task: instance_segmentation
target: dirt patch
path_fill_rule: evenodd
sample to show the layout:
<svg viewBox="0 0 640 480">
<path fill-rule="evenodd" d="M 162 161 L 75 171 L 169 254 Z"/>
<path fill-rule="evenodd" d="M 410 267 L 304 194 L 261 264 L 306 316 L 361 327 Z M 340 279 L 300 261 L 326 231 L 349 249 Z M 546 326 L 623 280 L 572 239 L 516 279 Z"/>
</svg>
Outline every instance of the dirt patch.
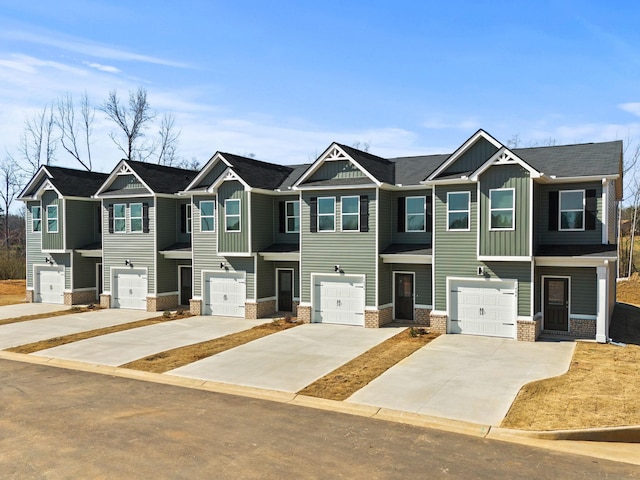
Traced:
<svg viewBox="0 0 640 480">
<path fill-rule="evenodd" d="M 635 273 L 627 280 L 621 281 L 617 283 L 616 298 L 618 302 L 620 302 L 640 306 L 640 274 Z"/>
<path fill-rule="evenodd" d="M 156 373 L 163 373 L 168 371 L 202 359 L 272 334 L 281 331 L 300 325 L 295 318 L 288 321 L 281 319 L 277 319 L 269 323 L 257 326 L 253 328 L 214 339 L 166 351 L 136 360 L 120 366 L 120 367 Z"/>
<path fill-rule="evenodd" d="M 434 339 L 440 335 L 421 328 L 412 328 L 403 331 L 371 349 L 301 390 L 299 394 L 334 400 L 344 400 L 379 376 L 394 365 Z"/>
<path fill-rule="evenodd" d="M 0 319 L 0 325 L 4 325 L 14 323 L 40 319 L 45 318 L 49 318 L 66 315 L 77 313 L 82 313 L 91 311 L 95 311 L 102 308 L 98 306 L 88 305 L 90 306 L 73 306 L 66 310 L 44 313 L 29 315 L 5 319 Z"/>
<path fill-rule="evenodd" d="M 0 306 L 24 303 L 26 300 L 26 280 L 22 279 L 23 280 L 6 280 L 0 281 Z"/>
<path fill-rule="evenodd" d="M 527 384 L 522 388 L 502 424 L 503 427 L 530 430 L 547 430 L 634 425 L 640 424 L 640 342 L 640 308 L 617 304 L 611 327 L 611 336 L 622 342 L 627 342 L 625 346 L 578 341 L 569 371 L 564 375 Z"/>
<path fill-rule="evenodd" d="M 58 337 L 10 348 L 6 351 L 27 354 L 47 349 L 82 340 L 108 334 L 146 326 L 187 317 L 192 316 L 187 312 L 169 314 L 119 325 L 96 329 L 69 335 Z"/>
</svg>

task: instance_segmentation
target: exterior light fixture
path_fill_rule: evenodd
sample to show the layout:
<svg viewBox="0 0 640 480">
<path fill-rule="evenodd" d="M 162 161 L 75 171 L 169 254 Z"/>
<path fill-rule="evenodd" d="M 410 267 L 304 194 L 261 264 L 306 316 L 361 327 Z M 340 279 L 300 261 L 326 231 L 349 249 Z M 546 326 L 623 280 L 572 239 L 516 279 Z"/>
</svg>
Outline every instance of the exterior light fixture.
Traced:
<svg viewBox="0 0 640 480">
<path fill-rule="evenodd" d="M 125 259 L 125 266 L 133 266 L 131 261 L 129 259 Z"/>
<path fill-rule="evenodd" d="M 339 273 L 340 271 L 341 273 L 340 265 L 335 265 L 334 267 L 334 271 Z"/>
</svg>

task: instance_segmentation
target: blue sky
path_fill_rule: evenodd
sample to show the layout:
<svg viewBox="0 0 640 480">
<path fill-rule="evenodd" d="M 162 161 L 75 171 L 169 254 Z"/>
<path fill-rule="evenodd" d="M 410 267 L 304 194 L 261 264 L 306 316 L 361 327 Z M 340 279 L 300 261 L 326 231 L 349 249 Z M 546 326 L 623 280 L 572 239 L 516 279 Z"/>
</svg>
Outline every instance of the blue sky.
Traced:
<svg viewBox="0 0 640 480">
<path fill-rule="evenodd" d="M 24 119 L 68 91 L 78 98 L 85 90 L 96 105 L 114 88 L 124 97 L 139 85 L 146 87 L 151 106 L 160 112 L 173 111 L 181 133 L 180 154 L 204 163 L 216 150 L 253 155 L 260 159 L 287 164 L 310 162 L 333 141 L 370 143 L 370 152 L 386 157 L 451 152 L 481 127 L 503 142 L 518 134 L 522 147 L 546 142 L 571 143 L 640 138 L 640 32 L 636 24 L 640 14 L 640 2 L 618 1 L 613 8 L 602 1 L 481 1 L 465 2 L 397 1 L 201 1 L 165 2 L 104 0 L 99 1 L 0 1 L 0 147 L 15 154 Z M 107 136 L 112 126 L 99 111 L 95 120 L 93 152 L 97 170 L 110 171 L 121 156 Z M 76 167 L 69 156 L 59 149 L 56 164 Z"/>
</svg>

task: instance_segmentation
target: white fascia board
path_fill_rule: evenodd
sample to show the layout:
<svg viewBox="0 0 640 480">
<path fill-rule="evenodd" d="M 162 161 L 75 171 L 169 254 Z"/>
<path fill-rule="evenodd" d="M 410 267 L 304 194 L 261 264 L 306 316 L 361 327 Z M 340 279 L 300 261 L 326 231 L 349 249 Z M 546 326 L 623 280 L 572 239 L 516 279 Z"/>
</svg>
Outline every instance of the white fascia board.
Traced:
<svg viewBox="0 0 640 480">
<path fill-rule="evenodd" d="M 420 183 L 427 186 L 441 185 L 460 184 L 468 184 L 477 183 L 473 180 L 472 180 L 467 176 L 462 176 L 458 178 L 449 179 L 435 180 L 426 180 Z"/>
<path fill-rule="evenodd" d="M 208 189 L 207 187 L 207 193 L 211 194 L 216 192 L 220 185 L 226 181 L 236 181 L 240 182 L 243 186 L 245 191 L 251 191 L 252 187 L 248 184 L 229 166 L 214 182 Z"/>
<path fill-rule="evenodd" d="M 616 261 L 617 259 L 610 257 L 580 257 L 558 256 L 535 256 L 535 262 L 536 266 L 564 266 L 569 267 L 573 266 L 580 267 L 594 267 L 606 265 L 611 261 Z"/>
<path fill-rule="evenodd" d="M 503 147 L 502 144 L 482 129 L 480 129 L 465 142 L 442 164 L 426 179 L 428 180 L 432 180 L 445 170 L 469 149 L 479 138 L 483 138 L 499 149 Z"/>
<path fill-rule="evenodd" d="M 549 175 L 543 174 L 540 178 L 541 183 L 565 183 L 594 182 L 601 182 L 604 180 L 616 180 L 620 177 L 618 174 L 612 175 L 581 176 L 569 177 L 557 177 L 553 175 Z"/>
<path fill-rule="evenodd" d="M 299 252 L 259 252 L 259 255 L 264 258 L 265 261 L 300 261 L 300 256 Z"/>
<path fill-rule="evenodd" d="M 196 186 L 211 170 L 219 160 L 225 163 L 229 168 L 231 165 L 223 156 L 220 152 L 216 152 L 193 180 L 185 189 L 185 192 L 190 190 Z"/>
<path fill-rule="evenodd" d="M 480 175 L 493 165 L 510 165 L 517 164 L 529 171 L 531 178 L 537 178 L 541 176 L 541 172 L 539 172 L 528 164 L 506 147 L 502 147 L 491 157 L 468 177 L 472 180 L 477 181 Z"/>
<path fill-rule="evenodd" d="M 74 250 L 82 256 L 82 257 L 93 258 L 101 258 L 102 256 L 102 249 L 90 250 L 78 249 Z"/>
<path fill-rule="evenodd" d="M 388 191 L 410 191 L 430 189 L 433 187 L 431 185 L 427 185 L 423 183 L 414 185 L 409 185 L 397 184 L 393 185 L 384 183 L 380 187 L 380 189 Z"/>
<path fill-rule="evenodd" d="M 410 264 L 432 264 L 432 255 L 391 254 L 380 254 L 380 257 L 383 261 L 383 263 Z"/>
<path fill-rule="evenodd" d="M 159 253 L 163 255 L 166 259 L 191 259 L 192 257 L 192 252 L 190 251 L 160 251 Z"/>
<path fill-rule="evenodd" d="M 39 169 L 33 177 L 20 193 L 17 199 L 24 201 L 34 200 L 36 197 L 36 192 L 31 196 L 24 196 L 26 191 L 28 191 L 40 181 L 45 174 L 48 178 L 52 178 L 52 176 L 48 170 L 46 169 L 46 165 L 41 165 Z"/>
<path fill-rule="evenodd" d="M 124 158 L 118 163 L 109 176 L 98 190 L 94 196 L 94 197 L 99 198 L 104 192 L 113 182 L 118 176 L 123 175 L 128 175 L 130 174 L 136 177 L 149 192 L 151 194 L 155 193 L 153 191 L 146 183 L 135 171 L 127 162 Z"/>
<path fill-rule="evenodd" d="M 332 190 L 358 189 L 367 188 L 376 188 L 379 186 L 376 184 L 362 184 L 358 185 L 337 185 L 315 186 L 310 186 L 294 187 L 294 190 L 299 191 L 312 191 L 319 190 L 317 191 Z"/>
</svg>

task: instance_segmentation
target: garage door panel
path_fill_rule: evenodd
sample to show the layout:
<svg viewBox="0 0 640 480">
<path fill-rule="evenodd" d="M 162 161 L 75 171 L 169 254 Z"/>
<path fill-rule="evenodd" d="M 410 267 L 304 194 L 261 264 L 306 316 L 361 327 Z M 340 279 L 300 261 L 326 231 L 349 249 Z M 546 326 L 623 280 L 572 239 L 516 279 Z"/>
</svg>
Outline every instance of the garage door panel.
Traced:
<svg viewBox="0 0 640 480">
<path fill-rule="evenodd" d="M 365 289 L 361 277 L 332 277 L 328 278 L 319 278 L 314 281 L 314 316 L 313 321 L 317 323 L 326 323 L 364 326 Z"/>
<path fill-rule="evenodd" d="M 231 272 L 229 273 L 212 273 L 207 275 L 205 281 L 205 314 L 210 315 L 245 317 L 246 285 L 244 272 Z"/>
<path fill-rule="evenodd" d="M 65 285 L 64 266 L 58 267 L 42 267 L 37 270 L 36 277 L 36 283 L 37 289 L 36 298 L 36 302 L 41 303 L 64 304 L 64 289 Z"/>
<path fill-rule="evenodd" d="M 113 308 L 122 308 L 129 309 L 146 310 L 146 300 L 148 289 L 147 274 L 145 270 L 131 270 L 127 271 L 120 271 L 114 272 L 113 285 L 114 297 L 113 304 Z"/>
</svg>

